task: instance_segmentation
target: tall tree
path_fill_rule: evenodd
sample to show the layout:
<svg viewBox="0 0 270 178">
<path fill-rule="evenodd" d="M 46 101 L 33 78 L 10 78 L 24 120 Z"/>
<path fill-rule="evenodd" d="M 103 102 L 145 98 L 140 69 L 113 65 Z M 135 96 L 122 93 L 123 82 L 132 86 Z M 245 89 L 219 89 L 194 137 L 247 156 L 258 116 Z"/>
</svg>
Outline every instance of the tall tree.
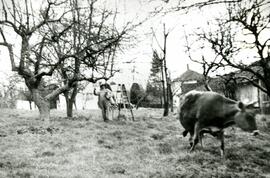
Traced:
<svg viewBox="0 0 270 178">
<path fill-rule="evenodd" d="M 139 100 L 145 96 L 145 94 L 141 86 L 137 83 L 133 83 L 130 90 L 130 102 L 135 105 L 137 106 L 139 101 L 141 101 Z"/>
<path fill-rule="evenodd" d="M 156 50 L 154 50 L 151 64 L 150 74 L 147 85 L 146 89 L 146 93 L 149 95 L 151 95 L 155 98 L 156 97 L 160 99 L 160 103 L 162 107 L 164 99 L 165 95 L 166 96 L 164 75 L 163 70 L 163 63 L 158 54 Z"/>
<path fill-rule="evenodd" d="M 238 76 L 237 77 L 248 81 L 270 96 L 270 40 L 269 36 L 270 28 L 270 22 L 269 20 L 270 16 L 268 10 L 270 7 L 270 2 L 259 0 L 253 1 L 248 0 L 237 3 L 230 4 L 227 11 L 227 16 L 224 16 L 217 21 L 219 26 L 216 31 L 204 32 L 199 34 L 200 39 L 204 40 L 211 45 L 211 47 L 217 56 L 219 62 L 213 61 L 215 65 L 225 67 L 231 67 L 246 72 L 250 73 L 252 77 Z M 255 79 L 259 79 L 262 84 L 258 83 Z M 249 56 L 255 56 L 254 59 L 250 59 Z M 248 53 L 250 55 L 244 55 Z M 250 61 L 254 61 L 251 64 Z"/>
<path fill-rule="evenodd" d="M 54 48 L 58 58 L 59 58 L 65 54 L 70 54 L 71 57 L 60 65 L 59 70 L 60 75 L 63 80 L 63 84 L 66 85 L 70 82 L 74 81 L 74 85 L 63 92 L 66 99 L 67 113 L 67 117 L 72 117 L 73 112 L 73 108 L 80 83 L 76 82 L 79 81 L 86 80 L 90 82 L 95 82 L 100 79 L 104 79 L 107 80 L 114 75 L 117 71 L 114 66 L 114 58 L 116 54 L 116 50 L 119 49 L 120 42 L 126 35 L 126 29 L 122 31 L 118 31 L 115 25 L 116 15 L 113 11 L 105 9 L 98 10 L 97 6 L 98 1 L 90 1 L 86 4 L 81 4 L 76 0 L 70 0 L 70 4 L 72 11 L 72 18 L 67 20 L 67 24 L 71 23 L 74 24 L 70 30 L 66 32 L 66 37 L 58 40 Z M 53 34 L 57 33 L 57 29 L 52 29 Z M 108 25 L 109 21 L 112 25 Z"/>
<path fill-rule="evenodd" d="M 162 80 L 163 88 L 164 106 L 164 111 L 163 116 L 168 116 L 169 112 L 169 102 L 173 103 L 172 102 L 174 101 L 170 101 L 171 85 L 169 82 L 168 72 L 167 65 L 167 61 L 166 57 L 167 53 L 167 39 L 170 32 L 171 31 L 166 31 L 166 28 L 164 23 L 163 26 L 163 45 L 160 44 L 156 37 L 156 35 L 154 31 L 153 30 L 153 34 L 160 49 L 162 53 L 162 55 L 161 56 L 157 55 L 157 57 L 161 62 L 161 68 Z M 158 54 L 157 52 L 156 54 Z"/>
<path fill-rule="evenodd" d="M 20 2 L 10 1 L 13 3 L 8 3 L 2 0 L 2 8 L 3 16 L 1 16 L 0 24 L 1 26 L 0 31 L 2 39 L 1 46 L 6 46 L 9 52 L 11 65 L 13 71 L 15 71 L 24 78 L 26 85 L 33 95 L 33 99 L 39 110 L 41 118 L 47 121 L 49 120 L 49 108 L 50 110 L 49 101 L 51 100 L 61 92 L 61 90 L 58 90 L 44 97 L 42 95 L 40 90 L 44 90 L 44 86 L 42 84 L 42 78 L 46 76 L 51 76 L 57 65 L 52 63 L 52 61 L 48 64 L 44 65 L 43 61 L 44 61 L 42 54 L 43 50 L 48 43 L 49 40 L 44 37 L 37 36 L 37 33 L 47 24 L 59 23 L 64 17 L 67 12 L 64 12 L 59 15 L 54 10 L 55 7 L 59 7 L 63 4 L 49 1 L 42 7 L 38 16 L 34 11 L 31 7 L 32 7 L 32 1 L 25 0 L 24 7 Z M 7 32 L 9 30 L 13 30 L 13 32 L 21 38 L 20 53 L 19 60 L 17 63 L 15 56 L 12 44 L 8 40 L 12 36 L 9 36 Z M 61 63 L 66 58 L 63 58 L 57 63 Z M 46 68 L 49 70 L 42 70 Z M 58 34 L 60 36 L 62 35 Z"/>
<path fill-rule="evenodd" d="M 130 29 L 134 27 L 130 24 L 122 27 L 120 31 L 115 25 L 116 15 L 105 10 L 101 11 L 90 6 L 97 0 L 89 0 L 86 7 L 77 7 L 73 0 L 70 7 L 70 1 L 64 1 L 60 3 L 49 0 L 45 3 L 40 5 L 40 12 L 32 8 L 32 1 L 28 0 L 23 4 L 18 1 L 12 0 L 10 4 L 2 0 L 2 10 L 3 16 L 0 17 L 0 30 L 1 40 L 0 45 L 7 47 L 9 54 L 12 70 L 15 71 L 24 78 L 25 83 L 32 95 L 33 99 L 39 110 L 41 119 L 45 120 L 49 125 L 50 117 L 50 101 L 56 98 L 59 94 L 74 88 L 76 94 L 76 85 L 81 81 L 85 80 L 91 82 L 95 82 L 101 79 L 108 79 L 113 76 L 116 71 L 113 64 L 113 58 L 116 50 L 119 46 L 121 41 Z M 66 74 L 67 78 L 63 77 L 63 83 L 49 93 L 44 96 L 41 91 L 47 90 L 49 86 L 47 83 L 53 81 L 52 76 L 59 80 L 59 70 Z M 21 45 L 17 45 L 20 50 L 20 55 L 16 55 L 11 42 L 12 38 L 7 31 L 12 30 L 21 40 Z M 85 14 L 92 14 L 92 18 L 88 18 Z M 108 19 L 113 20 L 107 23 Z M 69 17 L 73 17 L 72 21 Z M 73 32 L 73 36 L 69 35 Z M 19 56 L 19 58 L 14 57 Z"/>
</svg>

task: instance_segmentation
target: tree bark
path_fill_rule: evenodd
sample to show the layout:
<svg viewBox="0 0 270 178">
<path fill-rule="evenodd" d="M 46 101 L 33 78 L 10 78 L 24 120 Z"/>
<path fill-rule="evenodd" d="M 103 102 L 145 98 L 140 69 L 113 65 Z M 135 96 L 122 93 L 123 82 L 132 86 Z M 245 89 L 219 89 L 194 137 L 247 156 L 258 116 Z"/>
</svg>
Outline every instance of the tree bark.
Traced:
<svg viewBox="0 0 270 178">
<path fill-rule="evenodd" d="M 204 85 L 207 91 L 212 91 L 212 89 L 209 84 L 209 81 L 208 76 L 203 76 L 205 77 L 204 81 Z M 208 74 L 207 73 L 207 75 L 208 75 Z"/>
<path fill-rule="evenodd" d="M 65 94 L 66 106 L 66 111 L 67 117 L 73 117 L 73 108 L 74 100 L 73 102 L 71 98 L 69 98 L 69 96 Z"/>
<path fill-rule="evenodd" d="M 163 71 L 163 63 L 161 66 L 162 81 L 163 96 L 164 100 L 164 106 L 163 104 L 164 111 L 163 116 L 167 116 L 168 114 L 168 103 L 167 98 L 165 84 L 165 80 L 164 82 L 165 79 Z"/>
<path fill-rule="evenodd" d="M 29 101 L 29 106 L 31 111 L 32 109 L 32 104 L 31 106 L 32 102 L 33 101 Z"/>
<path fill-rule="evenodd" d="M 71 91 L 68 91 L 64 92 L 65 100 L 66 98 L 66 111 L 67 117 L 73 117 L 73 105 L 75 105 L 75 101 L 78 91 L 78 86 L 74 86 L 73 90 L 71 94 L 71 96 L 69 96 L 69 92 Z"/>
<path fill-rule="evenodd" d="M 163 105 L 162 96 L 160 96 L 160 104 L 162 108 Z"/>
<path fill-rule="evenodd" d="M 47 99 L 41 96 L 41 94 L 40 90 L 36 89 L 31 89 L 31 91 L 33 95 L 33 99 L 38 108 L 40 115 L 40 119 L 44 121 L 45 121 L 45 125 L 49 125 L 50 121 L 50 101 Z"/>
<path fill-rule="evenodd" d="M 268 71 L 266 72 L 265 73 L 265 80 L 263 81 L 264 87 L 266 90 L 266 92 L 265 92 L 268 96 L 270 99 L 270 77 L 269 79 L 270 75 L 270 68 L 268 73 Z"/>
<path fill-rule="evenodd" d="M 70 100 L 72 99 L 67 99 L 69 100 L 67 103 L 67 117 L 73 117 L 73 104 L 74 102 Z"/>
<path fill-rule="evenodd" d="M 165 79 L 166 87 L 166 93 L 165 91 L 166 97 L 163 97 L 167 99 L 165 100 L 164 101 L 164 111 L 163 116 L 168 116 L 169 112 L 169 85 L 168 76 L 166 60 L 167 46 L 166 47 L 167 43 L 167 38 L 169 33 L 166 33 L 165 23 L 164 25 L 163 23 L 164 29 L 164 38 L 163 55 L 163 60 L 164 70 L 164 74 L 163 79 Z"/>
<path fill-rule="evenodd" d="M 173 96 L 170 82 L 168 85 L 169 94 L 170 102 L 171 112 L 174 112 L 174 106 L 173 103 L 174 105 L 173 100 Z"/>
</svg>

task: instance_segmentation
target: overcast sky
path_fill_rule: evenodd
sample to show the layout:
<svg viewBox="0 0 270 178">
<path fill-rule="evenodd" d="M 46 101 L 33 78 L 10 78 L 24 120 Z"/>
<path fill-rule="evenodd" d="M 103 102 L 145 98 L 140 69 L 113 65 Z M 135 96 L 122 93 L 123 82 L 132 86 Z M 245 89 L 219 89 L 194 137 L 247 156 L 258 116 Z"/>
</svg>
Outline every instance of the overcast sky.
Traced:
<svg viewBox="0 0 270 178">
<path fill-rule="evenodd" d="M 201 10 L 194 10 L 186 14 L 180 12 L 174 13 L 168 13 L 162 16 L 160 15 L 152 18 L 147 21 L 134 32 L 138 40 L 130 42 L 134 45 L 130 48 L 129 48 L 119 55 L 117 60 L 121 73 L 116 75 L 113 80 L 129 85 L 133 82 L 133 78 L 139 83 L 145 86 L 151 65 L 152 55 L 152 48 L 160 50 L 156 41 L 150 33 L 154 29 L 159 43 L 163 44 L 162 32 L 163 30 L 163 24 L 165 23 L 167 29 L 171 29 L 167 43 L 167 58 L 168 70 L 170 71 L 173 78 L 177 77 L 184 72 L 185 72 L 188 64 L 192 70 L 202 72 L 201 66 L 190 61 L 185 51 L 185 41 L 184 34 L 191 34 L 196 31 L 198 27 L 205 26 L 210 19 L 218 15 L 220 11 L 218 7 L 214 8 L 205 8 Z M 177 0 L 172 0 L 166 3 L 160 0 L 156 0 L 149 3 L 145 3 L 149 0 L 113 0 L 109 1 L 105 1 L 107 7 L 116 7 L 120 13 L 118 18 L 120 22 L 126 22 L 132 20 L 139 21 L 148 17 L 153 10 L 157 7 L 169 8 L 174 6 L 177 2 Z M 10 62 L 8 59 L 8 55 L 7 51 L 0 47 L 0 77 L 4 78 L 6 73 L 9 73 L 10 69 Z M 135 61 L 131 64 L 126 64 L 125 61 Z M 135 68 L 135 73 L 130 72 Z M 14 44 L 16 41 L 16 37 L 14 37 Z"/>
<path fill-rule="evenodd" d="M 160 44 L 163 44 L 163 24 L 165 24 L 167 29 L 171 30 L 167 42 L 167 62 L 168 70 L 170 71 L 173 78 L 180 76 L 187 68 L 187 64 L 189 64 L 189 68 L 198 72 L 202 72 L 201 65 L 191 62 L 185 51 L 186 50 L 185 33 L 188 35 L 198 32 L 198 27 L 206 27 L 208 21 L 219 15 L 222 11 L 222 7 L 209 8 L 207 7 L 200 10 L 196 9 L 191 11 L 186 14 L 182 12 L 168 13 L 162 16 L 160 15 L 151 19 L 137 29 L 136 34 L 138 41 L 135 46 L 127 51 L 119 57 L 123 61 L 133 60 L 136 62 L 131 65 L 122 65 L 123 67 L 127 67 L 127 69 L 123 69 L 121 73 L 115 77 L 118 79 L 129 83 L 133 83 L 133 74 L 136 82 L 143 83 L 145 86 L 148 77 L 152 59 L 152 48 L 157 49 L 159 52 L 160 49 L 152 35 L 150 34 L 153 28 L 156 33 L 157 38 Z M 153 11 L 155 7 L 159 7 L 161 6 L 166 9 L 169 9 L 174 6 L 177 2 L 172 0 L 167 3 L 157 0 L 152 3 L 147 4 L 142 0 L 117 0 L 118 7 L 123 7 L 124 14 L 123 18 L 133 19 L 137 14 L 138 19 L 143 18 Z M 135 67 L 136 74 L 129 72 Z"/>
</svg>

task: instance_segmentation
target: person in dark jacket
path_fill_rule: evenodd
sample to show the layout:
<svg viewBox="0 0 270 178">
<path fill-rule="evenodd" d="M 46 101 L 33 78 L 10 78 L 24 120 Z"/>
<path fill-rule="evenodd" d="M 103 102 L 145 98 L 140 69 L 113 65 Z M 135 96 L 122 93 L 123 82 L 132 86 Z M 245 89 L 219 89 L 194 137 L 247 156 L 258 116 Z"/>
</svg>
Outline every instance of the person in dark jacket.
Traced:
<svg viewBox="0 0 270 178">
<path fill-rule="evenodd" d="M 102 117 L 105 122 L 107 122 L 109 119 L 109 114 L 111 110 L 113 104 L 114 106 L 115 104 L 115 102 L 112 91 L 111 92 L 111 87 L 107 83 L 105 84 L 101 84 L 100 86 L 100 90 L 98 93 L 95 88 L 94 91 L 94 95 L 98 96 L 98 105 L 102 112 Z"/>
</svg>

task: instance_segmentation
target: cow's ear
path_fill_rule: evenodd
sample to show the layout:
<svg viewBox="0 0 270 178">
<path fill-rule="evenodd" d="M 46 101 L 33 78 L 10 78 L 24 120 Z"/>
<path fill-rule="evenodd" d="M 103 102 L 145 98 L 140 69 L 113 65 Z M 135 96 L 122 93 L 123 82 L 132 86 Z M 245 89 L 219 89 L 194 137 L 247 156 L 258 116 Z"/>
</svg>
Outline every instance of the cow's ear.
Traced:
<svg viewBox="0 0 270 178">
<path fill-rule="evenodd" d="M 240 103 L 239 101 L 238 106 L 241 110 L 245 110 L 245 106 L 241 101 Z"/>
</svg>

